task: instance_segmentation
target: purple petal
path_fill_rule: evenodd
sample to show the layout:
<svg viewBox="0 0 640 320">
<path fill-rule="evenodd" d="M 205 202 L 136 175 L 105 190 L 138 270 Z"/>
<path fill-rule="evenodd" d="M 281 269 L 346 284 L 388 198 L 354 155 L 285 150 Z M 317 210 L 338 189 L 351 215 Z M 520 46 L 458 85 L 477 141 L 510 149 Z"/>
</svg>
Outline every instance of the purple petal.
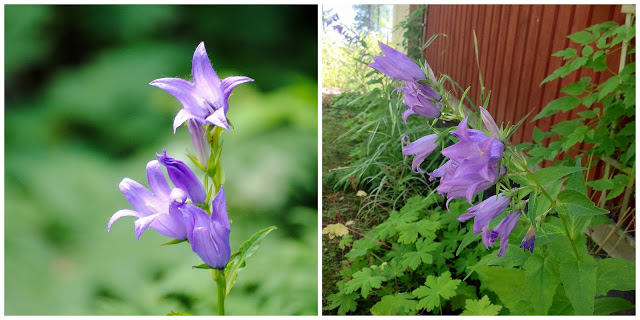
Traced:
<svg viewBox="0 0 640 320">
<path fill-rule="evenodd" d="M 123 217 L 129 216 L 133 216 L 139 218 L 140 218 L 144 216 L 135 211 L 127 209 L 123 209 L 118 211 L 117 211 L 110 219 L 108 223 L 108 232 L 110 232 L 110 229 L 113 223 L 119 219 Z"/>
<path fill-rule="evenodd" d="M 149 208 L 148 203 L 153 201 L 154 195 L 147 189 L 139 183 L 133 180 L 128 178 L 124 178 L 119 185 L 121 191 L 127 200 L 132 206 L 135 210 L 143 216 L 147 216 L 156 212 Z"/>
<path fill-rule="evenodd" d="M 221 88 L 225 101 L 228 99 L 233 89 L 237 86 L 241 84 L 249 82 L 253 82 L 254 80 L 250 78 L 242 76 L 231 76 L 233 77 L 228 77 L 222 80 L 221 84 Z M 228 111 L 228 103 L 224 104 L 226 114 Z"/>
<path fill-rule="evenodd" d="M 201 165 L 206 168 L 208 164 L 208 162 L 210 155 L 210 146 L 208 142 L 205 130 L 202 124 L 198 122 L 193 120 L 188 120 L 188 128 L 194 148 L 196 156 L 200 164 Z"/>
<path fill-rule="evenodd" d="M 226 207 L 226 197 L 223 185 L 220 189 L 215 197 L 212 202 L 212 211 L 211 220 L 219 223 L 225 228 L 230 230 L 230 224 L 228 219 L 228 215 Z"/>
<path fill-rule="evenodd" d="M 207 122 L 214 125 L 225 129 L 228 131 L 230 131 L 226 117 L 224 108 L 220 108 L 214 112 L 209 116 L 206 119 Z"/>
<path fill-rule="evenodd" d="M 157 160 L 153 160 L 148 163 L 146 168 L 148 183 L 150 187 L 153 191 L 156 196 L 160 197 L 165 198 L 169 197 L 170 192 L 170 188 L 166 180 L 164 173 L 160 164 Z"/>
<path fill-rule="evenodd" d="M 400 80 L 419 80 L 427 78 L 424 73 L 416 63 L 412 61 L 409 57 L 402 53 L 394 49 L 379 41 L 378 44 L 381 50 L 385 56 L 386 60 L 390 63 L 397 69 L 402 71 Z"/>
<path fill-rule="evenodd" d="M 188 166 L 183 162 L 167 156 L 166 152 L 163 148 L 163 155 L 157 155 L 158 160 L 167 168 L 168 175 L 175 186 L 185 191 L 193 202 L 199 204 L 204 203 L 206 199 L 206 193 L 202 184 Z"/>
<path fill-rule="evenodd" d="M 150 85 L 157 87 L 167 92 L 175 97 L 182 105 L 186 109 L 193 115 L 197 117 L 204 118 L 207 113 L 206 107 L 203 105 L 203 101 L 197 97 L 196 90 L 194 84 L 186 80 L 178 78 L 160 78 L 162 79 L 157 79 L 151 82 Z"/>
<path fill-rule="evenodd" d="M 482 234 L 482 241 L 486 248 L 489 249 L 490 246 L 494 243 L 495 239 L 491 237 L 491 231 L 489 230 L 489 226 L 486 226 L 481 229 Z"/>
<path fill-rule="evenodd" d="M 135 230 L 136 238 L 138 241 L 141 235 L 152 223 L 157 217 L 163 214 L 164 213 L 156 213 L 136 220 L 135 223 Z"/>
<path fill-rule="evenodd" d="M 209 225 L 210 218 L 205 211 L 198 207 L 189 203 L 185 203 L 184 205 L 178 207 L 178 208 L 182 214 L 184 223 L 186 230 L 188 239 L 192 240 L 193 236 L 192 233 L 195 228 L 200 227 L 205 227 Z"/>
<path fill-rule="evenodd" d="M 221 82 L 218 76 L 212 67 L 205 48 L 204 42 L 201 42 L 194 52 L 192 63 L 192 72 L 193 80 L 200 96 L 204 97 L 210 105 L 214 106 L 222 96 L 222 93 L 220 89 Z"/>
<path fill-rule="evenodd" d="M 208 265 L 214 268 L 220 269 L 224 268 L 230 257 L 230 247 L 226 246 L 224 242 L 220 241 L 219 237 L 211 233 L 210 229 L 200 227 L 194 229 L 190 241 L 193 251 Z"/>
<path fill-rule="evenodd" d="M 403 112 L 402 117 L 403 120 L 406 124 L 407 120 L 408 116 L 409 116 L 416 113 L 411 109 L 413 108 L 409 108 Z"/>
<path fill-rule="evenodd" d="M 173 127 L 174 133 L 175 134 L 176 133 L 176 129 L 186 121 L 194 117 L 194 116 L 185 109 L 183 107 L 178 113 L 174 119 Z"/>
</svg>

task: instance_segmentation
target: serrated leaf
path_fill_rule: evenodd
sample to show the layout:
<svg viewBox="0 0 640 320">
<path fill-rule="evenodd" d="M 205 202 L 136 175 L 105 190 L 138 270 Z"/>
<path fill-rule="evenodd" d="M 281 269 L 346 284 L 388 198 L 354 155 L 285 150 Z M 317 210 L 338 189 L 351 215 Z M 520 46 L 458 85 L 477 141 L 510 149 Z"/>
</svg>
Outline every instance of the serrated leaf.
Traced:
<svg viewBox="0 0 640 320">
<path fill-rule="evenodd" d="M 598 114 L 599 116 L 599 108 L 596 108 L 592 110 L 588 110 L 576 113 L 580 116 L 586 119 L 590 119 L 596 117 Z"/>
<path fill-rule="evenodd" d="M 570 84 L 564 87 L 561 91 L 562 92 L 566 93 L 573 96 L 577 96 L 585 92 L 586 91 L 586 87 L 584 82 L 580 81 L 576 81 L 576 82 Z"/>
<path fill-rule="evenodd" d="M 587 95 L 582 98 L 582 104 L 589 108 L 597 99 L 598 97 L 598 93 L 594 93 Z"/>
<path fill-rule="evenodd" d="M 238 274 L 246 265 L 246 259 L 252 255 L 259 246 L 263 239 L 271 232 L 277 229 L 275 226 L 271 226 L 257 232 L 253 235 L 240 246 L 238 250 L 238 254 L 229 261 L 225 267 L 224 272 L 226 283 L 226 293 L 228 295 L 236 281 Z"/>
<path fill-rule="evenodd" d="M 616 75 L 617 76 L 613 76 L 599 86 L 600 91 L 598 95 L 598 101 L 602 100 L 605 96 L 612 92 L 617 88 L 619 84 L 620 78 Z"/>
<path fill-rule="evenodd" d="M 581 216 L 599 215 L 608 213 L 610 211 L 596 207 L 590 199 L 583 194 L 578 192 L 574 190 L 567 189 L 562 191 L 558 194 L 556 202 L 559 210 L 569 214 Z"/>
<path fill-rule="evenodd" d="M 606 55 L 602 55 L 596 58 L 593 58 L 593 68 L 594 72 L 599 72 L 603 71 L 607 69 L 606 60 Z"/>
<path fill-rule="evenodd" d="M 587 31 L 583 30 L 567 36 L 570 40 L 579 44 L 584 45 L 591 42 L 596 39 L 594 39 L 593 34 Z"/>
<path fill-rule="evenodd" d="M 587 185 L 591 187 L 595 190 L 601 191 L 604 190 L 609 190 L 613 188 L 614 187 L 614 183 L 612 179 L 598 179 L 600 180 L 596 180 L 588 182 Z"/>
<path fill-rule="evenodd" d="M 541 118 L 547 117 L 556 113 L 560 111 L 566 112 L 575 108 L 580 105 L 581 100 L 579 98 L 572 96 L 566 96 L 568 97 L 563 97 L 552 101 L 547 104 L 540 113 L 533 118 L 530 122 L 532 122 Z"/>
<path fill-rule="evenodd" d="M 462 280 L 457 279 L 452 279 L 450 272 L 447 271 L 437 278 L 432 275 L 427 276 L 424 286 L 419 287 L 412 292 L 414 296 L 420 299 L 417 306 L 417 309 L 424 309 L 428 311 L 431 311 L 441 306 L 441 302 L 440 298 L 447 300 L 456 295 L 456 289 Z"/>
<path fill-rule="evenodd" d="M 358 305 L 356 301 L 359 296 L 357 293 L 344 294 L 342 290 L 338 292 L 327 296 L 328 304 L 330 304 L 322 309 L 325 310 L 332 310 L 338 308 L 337 314 L 344 315 L 348 312 L 356 311 Z"/>
<path fill-rule="evenodd" d="M 578 167 L 555 166 L 555 167 L 544 168 L 537 171 L 532 174 L 540 184 L 542 187 L 561 178 L 567 175 L 572 173 L 581 171 L 586 168 Z"/>
<path fill-rule="evenodd" d="M 345 284 L 345 293 L 351 293 L 357 290 L 361 290 L 361 294 L 363 298 L 366 298 L 372 289 L 381 287 L 382 281 L 386 281 L 385 277 L 379 274 L 376 275 L 372 274 L 372 268 L 367 267 L 355 273 L 350 281 Z"/>
<path fill-rule="evenodd" d="M 467 282 L 462 281 L 456 290 L 456 295 L 451 300 L 451 310 L 460 310 L 464 308 L 467 300 L 472 299 L 477 299 L 476 291 L 476 287 L 472 285 L 468 285 Z"/>
<path fill-rule="evenodd" d="M 413 294 L 406 292 L 398 293 L 394 295 L 389 295 L 383 296 L 381 300 L 371 307 L 370 311 L 372 315 L 407 315 L 411 313 L 416 308 L 417 301 L 413 299 Z"/>
<path fill-rule="evenodd" d="M 576 56 L 577 52 L 577 50 L 572 48 L 566 48 L 568 49 L 561 50 L 556 52 L 552 54 L 552 56 L 561 57 L 565 60 L 570 58 Z"/>
<path fill-rule="evenodd" d="M 337 223 L 335 224 L 331 224 L 327 225 L 322 231 L 322 234 L 326 234 L 328 235 L 331 240 L 335 237 L 341 237 L 348 234 L 349 232 L 348 228 L 344 225 L 341 223 Z"/>
<path fill-rule="evenodd" d="M 576 315 L 592 315 L 594 310 L 594 300 L 596 293 L 596 275 L 597 265 L 595 260 L 590 255 L 582 255 L 576 260 L 572 260 L 561 262 L 559 266 L 559 273 L 566 295 L 569 299 Z"/>
<path fill-rule="evenodd" d="M 409 268 L 413 270 L 416 270 L 418 266 L 422 263 L 428 264 L 432 263 L 433 257 L 430 253 L 434 251 L 439 245 L 435 243 L 429 239 L 422 238 L 416 242 L 416 251 L 404 253 L 402 256 L 401 264 L 405 269 Z"/>
<path fill-rule="evenodd" d="M 580 126 L 575 129 L 572 133 L 568 135 L 566 140 L 563 144 L 562 147 L 563 151 L 567 151 L 573 146 L 577 143 L 582 142 L 586 136 L 587 131 L 590 129 L 588 126 Z"/>
<path fill-rule="evenodd" d="M 557 287 L 561 282 L 556 270 L 556 263 L 550 259 L 540 254 L 540 250 L 533 253 L 524 265 L 526 286 L 530 293 L 534 314 L 546 315 L 553 302 L 553 298 Z"/>
<path fill-rule="evenodd" d="M 466 301 L 465 311 L 460 314 L 462 316 L 470 316 L 474 315 L 483 316 L 496 316 L 503 307 L 499 305 L 493 305 L 489 299 L 487 295 L 484 295 L 482 299 L 478 300 L 472 300 L 470 299 Z"/>
<path fill-rule="evenodd" d="M 364 237 L 360 239 L 353 242 L 352 249 L 344 256 L 352 261 L 359 257 L 366 255 L 369 250 L 376 249 L 380 247 L 379 243 Z"/>
<path fill-rule="evenodd" d="M 612 313 L 635 308 L 635 305 L 631 303 L 625 299 L 616 297 L 603 297 L 595 300 L 594 311 L 594 315 L 608 315 Z"/>
<path fill-rule="evenodd" d="M 619 196 L 624 190 L 629 182 L 629 178 L 627 175 L 623 174 L 617 174 L 613 179 L 614 186 L 611 190 L 607 195 L 606 200 L 610 200 Z"/>
<path fill-rule="evenodd" d="M 351 234 L 347 234 L 342 237 L 338 245 L 338 246 L 340 249 L 344 249 L 349 246 L 350 246 L 353 240 L 353 238 Z"/>
<path fill-rule="evenodd" d="M 593 47 L 589 45 L 585 45 L 582 50 L 582 56 L 587 56 L 591 55 L 594 51 Z"/>
<path fill-rule="evenodd" d="M 597 259 L 596 293 L 595 291 L 596 296 L 605 295 L 611 290 L 619 290 L 624 291 L 631 290 L 635 290 L 635 273 L 636 267 L 634 262 L 618 258 Z"/>
<path fill-rule="evenodd" d="M 536 126 L 537 127 L 534 127 L 533 135 L 532 136 L 535 142 L 538 143 L 544 139 L 545 138 L 545 134 Z"/>
<path fill-rule="evenodd" d="M 482 283 L 485 285 L 498 296 L 505 307 L 509 309 L 510 313 L 520 315 L 528 314 L 532 311 L 531 298 L 528 291 L 525 286 L 525 273 L 522 269 L 497 267 L 489 266 L 481 266 L 476 269 Z"/>
<path fill-rule="evenodd" d="M 586 193 L 587 190 L 582 172 L 576 171 L 578 172 L 575 172 L 570 174 L 568 179 L 567 180 L 566 188 L 574 190 L 581 193 Z M 581 158 L 577 158 L 576 161 L 575 167 L 577 168 L 581 167 Z"/>
</svg>

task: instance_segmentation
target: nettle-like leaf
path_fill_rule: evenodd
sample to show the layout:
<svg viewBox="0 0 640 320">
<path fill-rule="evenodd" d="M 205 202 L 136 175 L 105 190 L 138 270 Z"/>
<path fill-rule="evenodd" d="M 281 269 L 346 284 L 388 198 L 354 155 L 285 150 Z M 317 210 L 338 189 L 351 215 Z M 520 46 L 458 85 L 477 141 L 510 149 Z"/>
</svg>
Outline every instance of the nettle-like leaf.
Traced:
<svg viewBox="0 0 640 320">
<path fill-rule="evenodd" d="M 437 277 L 430 275 L 426 278 L 425 285 L 415 289 L 412 293 L 415 297 L 420 299 L 417 306 L 418 309 L 423 309 L 430 311 L 441 307 L 441 297 L 446 301 L 456 295 L 456 290 L 461 281 L 458 279 L 452 279 L 450 272 L 444 272 L 441 276 Z"/>
<path fill-rule="evenodd" d="M 546 315 L 553 302 L 553 298 L 555 294 L 557 286 L 560 284 L 560 280 L 557 269 L 557 263 L 545 255 L 542 255 L 539 250 L 529 257 L 524 266 L 525 272 L 525 279 L 526 287 L 529 291 L 533 308 L 534 314 Z"/>
<path fill-rule="evenodd" d="M 578 257 L 577 260 L 571 260 L 560 263 L 559 268 L 559 273 L 566 295 L 569 299 L 576 315 L 592 315 L 594 311 L 594 300 L 596 293 L 596 278 L 597 264 L 594 258 L 587 254 Z"/>
<path fill-rule="evenodd" d="M 477 272 L 483 284 L 496 294 L 504 306 L 509 309 L 510 313 L 520 315 L 528 314 L 532 311 L 531 298 L 525 284 L 525 273 L 522 269 L 497 267 L 489 266 L 477 267 Z"/>
<path fill-rule="evenodd" d="M 502 306 L 498 305 L 493 305 L 486 294 L 482 299 L 478 300 L 472 300 L 470 299 L 466 301 L 465 311 L 459 314 L 463 316 L 478 315 L 482 315 L 493 316 L 497 315 L 502 308 Z"/>
<path fill-rule="evenodd" d="M 360 239 L 353 242 L 352 248 L 349 253 L 344 256 L 350 260 L 354 262 L 357 258 L 365 256 L 371 250 L 376 249 L 380 247 L 380 243 L 377 242 L 365 237 Z M 371 232 L 366 233 L 368 237 L 374 234 Z"/>
<path fill-rule="evenodd" d="M 633 304 L 626 300 L 622 298 L 614 297 L 603 297 L 595 300 L 594 311 L 594 315 L 608 315 L 615 312 L 632 309 L 636 307 Z"/>
<path fill-rule="evenodd" d="M 383 296 L 381 300 L 371 307 L 370 311 L 372 315 L 407 315 L 414 311 L 416 307 L 417 301 L 413 299 L 413 294 L 406 292 L 391 295 Z"/>
<path fill-rule="evenodd" d="M 381 274 L 381 270 L 376 266 L 370 267 L 364 268 L 360 271 L 356 272 L 351 280 L 345 284 L 345 293 L 351 293 L 355 291 L 360 289 L 362 297 L 365 298 L 367 297 L 372 289 L 381 287 L 382 282 L 387 279 Z"/>
<path fill-rule="evenodd" d="M 596 285 L 596 295 L 606 295 L 609 290 L 619 290 L 623 291 L 630 290 L 635 290 L 635 273 L 636 267 L 634 262 L 618 258 L 609 258 L 605 259 L 600 259 L 596 260 L 597 264 Z"/>
<path fill-rule="evenodd" d="M 608 213 L 608 210 L 601 209 L 595 206 L 591 200 L 583 194 L 579 193 L 574 190 L 566 189 L 559 193 L 556 201 L 559 211 L 567 214 L 571 214 L 581 216 L 599 215 Z"/>
<path fill-rule="evenodd" d="M 552 101 L 547 104 L 540 113 L 535 116 L 530 122 L 532 122 L 541 118 L 547 117 L 552 115 L 560 111 L 566 112 L 575 108 L 579 106 L 581 102 L 581 99 L 574 96 L 567 96 Z"/>
</svg>

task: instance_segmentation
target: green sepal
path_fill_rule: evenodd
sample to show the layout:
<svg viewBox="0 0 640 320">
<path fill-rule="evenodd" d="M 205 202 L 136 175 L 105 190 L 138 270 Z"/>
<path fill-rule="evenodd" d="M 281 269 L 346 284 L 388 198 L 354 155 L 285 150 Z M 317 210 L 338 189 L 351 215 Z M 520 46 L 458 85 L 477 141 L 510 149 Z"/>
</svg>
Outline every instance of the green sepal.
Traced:
<svg viewBox="0 0 640 320">
<path fill-rule="evenodd" d="M 204 172 L 208 171 L 199 163 L 199 162 L 196 156 L 195 156 L 188 151 L 187 150 L 186 154 L 189 159 L 201 170 Z"/>
<path fill-rule="evenodd" d="M 186 239 L 182 240 L 178 239 L 174 239 L 165 243 L 161 244 L 161 246 L 171 245 L 178 244 L 183 242 L 187 242 L 188 240 Z"/>
<path fill-rule="evenodd" d="M 196 266 L 192 266 L 192 268 L 203 269 L 216 269 L 208 265 L 203 263 L 203 264 Z"/>
</svg>

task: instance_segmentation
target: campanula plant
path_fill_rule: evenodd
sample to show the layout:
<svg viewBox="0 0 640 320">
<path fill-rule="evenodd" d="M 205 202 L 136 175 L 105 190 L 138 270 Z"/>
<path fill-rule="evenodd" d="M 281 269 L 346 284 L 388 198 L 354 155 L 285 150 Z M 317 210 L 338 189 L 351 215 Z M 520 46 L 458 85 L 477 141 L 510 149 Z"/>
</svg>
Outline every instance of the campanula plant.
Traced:
<svg viewBox="0 0 640 320">
<path fill-rule="evenodd" d="M 238 251 L 232 253 L 230 239 L 231 225 L 227 210 L 223 168 L 221 160 L 222 142 L 221 136 L 223 129 L 230 132 L 230 122 L 227 118 L 230 94 L 236 86 L 254 80 L 243 76 L 233 76 L 220 80 L 212 66 L 202 41 L 196 49 L 192 62 L 192 81 L 176 78 L 159 78 L 150 83 L 174 96 L 183 106 L 174 119 L 173 132 L 186 121 L 195 153 L 187 155 L 204 174 L 201 181 L 187 164 L 168 155 L 165 149 L 147 164 L 148 189 L 141 184 L 125 177 L 120 184 L 121 191 L 134 210 L 123 209 L 115 213 L 108 222 L 108 232 L 114 222 L 122 217 L 131 216 L 138 218 L 134 223 L 136 238 L 140 239 L 143 232 L 149 227 L 172 239 L 167 244 L 189 242 L 191 249 L 204 263 L 193 268 L 209 269 L 218 289 L 217 306 L 219 316 L 224 314 L 224 302 L 247 258 L 257 247 L 267 234 L 274 230 L 272 226 L 259 231 L 242 244 Z M 164 167 L 174 188 L 170 188 L 163 171 Z"/>
</svg>

